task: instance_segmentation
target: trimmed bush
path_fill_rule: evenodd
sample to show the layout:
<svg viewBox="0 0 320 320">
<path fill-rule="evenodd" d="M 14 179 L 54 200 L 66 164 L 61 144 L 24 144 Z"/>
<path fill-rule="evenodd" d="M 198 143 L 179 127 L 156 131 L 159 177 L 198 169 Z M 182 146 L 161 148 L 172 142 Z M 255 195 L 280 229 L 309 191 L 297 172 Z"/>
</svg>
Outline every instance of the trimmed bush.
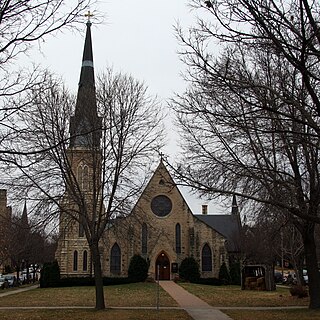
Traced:
<svg viewBox="0 0 320 320">
<path fill-rule="evenodd" d="M 42 270 L 41 268 L 40 277 L 40 287 L 43 288 L 51 287 L 55 287 L 59 285 L 60 277 L 60 269 L 57 261 L 56 261 L 48 263 L 44 263 Z"/>
<path fill-rule="evenodd" d="M 58 285 L 56 286 L 63 287 L 69 287 L 86 286 L 94 286 L 95 284 L 94 278 L 92 277 L 69 277 L 67 278 L 61 278 Z"/>
<path fill-rule="evenodd" d="M 148 276 L 148 264 L 144 258 L 143 258 L 139 255 L 135 255 L 131 258 L 128 270 L 128 276 L 132 281 L 133 282 L 142 282 L 146 280 Z"/>
<path fill-rule="evenodd" d="M 199 266 L 196 260 L 192 257 L 187 257 L 189 258 L 185 258 L 181 263 L 179 269 L 179 274 L 180 278 L 186 281 L 195 282 L 197 282 L 200 278 Z"/>
<path fill-rule="evenodd" d="M 200 278 L 195 282 L 193 283 L 205 285 L 217 286 L 221 286 L 222 284 L 221 280 L 220 280 L 217 278 Z"/>
<path fill-rule="evenodd" d="M 219 279 L 222 283 L 226 285 L 230 284 L 230 275 L 228 269 L 226 265 L 226 263 L 223 263 L 220 268 L 219 273 Z"/>
<path fill-rule="evenodd" d="M 300 298 L 308 297 L 308 292 L 305 286 L 297 285 L 290 287 L 290 292 L 292 296 L 298 296 L 296 297 Z"/>
</svg>

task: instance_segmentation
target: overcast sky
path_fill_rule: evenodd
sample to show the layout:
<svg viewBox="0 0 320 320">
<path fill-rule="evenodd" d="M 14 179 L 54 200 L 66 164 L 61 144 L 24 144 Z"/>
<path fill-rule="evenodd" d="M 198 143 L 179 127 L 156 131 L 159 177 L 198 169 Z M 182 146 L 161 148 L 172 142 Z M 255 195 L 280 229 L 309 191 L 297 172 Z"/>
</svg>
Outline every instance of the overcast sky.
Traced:
<svg viewBox="0 0 320 320">
<path fill-rule="evenodd" d="M 108 67 L 113 67 L 114 71 L 120 71 L 131 74 L 135 78 L 144 82 L 149 88 L 149 93 L 157 96 L 165 108 L 166 102 L 175 92 L 182 93 L 186 85 L 181 76 L 181 74 L 185 68 L 178 56 L 179 44 L 175 36 L 174 27 L 178 23 L 185 29 L 195 24 L 197 12 L 191 10 L 188 6 L 188 0 L 163 0 L 159 1 L 149 0 L 101 0 L 98 8 L 105 16 L 103 24 L 95 24 L 95 18 L 91 17 L 92 25 L 92 33 L 94 64 L 96 74 Z M 72 91 L 76 92 L 79 78 L 84 41 L 86 17 L 84 18 L 83 31 L 79 33 L 66 32 L 57 34 L 54 38 L 50 37 L 41 44 L 42 56 L 36 61 L 56 74 L 61 76 Z M 168 144 L 164 152 L 170 156 L 170 160 L 174 160 L 174 156 L 177 149 L 177 136 L 173 132 L 172 126 L 168 125 Z M 194 213 L 200 213 L 201 205 L 207 201 L 186 196 L 189 205 Z M 213 203 L 209 203 L 209 213 L 218 213 L 220 209 Z M 230 201 L 230 208 L 227 212 L 231 211 L 231 198 Z"/>
</svg>

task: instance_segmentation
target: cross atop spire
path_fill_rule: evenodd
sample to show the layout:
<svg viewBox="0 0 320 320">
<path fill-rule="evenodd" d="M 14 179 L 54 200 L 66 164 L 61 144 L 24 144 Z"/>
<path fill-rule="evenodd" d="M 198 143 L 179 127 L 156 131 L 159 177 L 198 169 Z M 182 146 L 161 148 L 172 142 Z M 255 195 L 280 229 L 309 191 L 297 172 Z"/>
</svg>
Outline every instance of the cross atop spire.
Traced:
<svg viewBox="0 0 320 320">
<path fill-rule="evenodd" d="M 84 16 L 88 18 L 87 23 L 90 23 L 91 24 L 90 18 L 94 16 L 93 13 L 91 13 L 90 9 Z"/>
</svg>

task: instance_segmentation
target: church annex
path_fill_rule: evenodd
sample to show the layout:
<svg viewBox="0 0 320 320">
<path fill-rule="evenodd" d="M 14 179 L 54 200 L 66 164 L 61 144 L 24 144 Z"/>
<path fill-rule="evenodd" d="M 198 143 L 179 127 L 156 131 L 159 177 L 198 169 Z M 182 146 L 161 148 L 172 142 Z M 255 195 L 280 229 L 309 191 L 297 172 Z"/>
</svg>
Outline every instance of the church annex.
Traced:
<svg viewBox="0 0 320 320">
<path fill-rule="evenodd" d="M 125 217 L 112 220 L 105 230 L 99 246 L 101 258 L 103 276 L 114 277 L 126 277 L 130 261 L 134 254 L 139 254 L 149 262 L 149 274 L 152 279 L 169 280 L 175 278 L 181 261 L 187 257 L 193 257 L 199 262 L 201 277 L 218 277 L 220 267 L 223 262 L 227 262 L 231 254 L 238 251 L 237 245 L 240 239 L 240 219 L 234 198 L 231 214 L 225 215 L 194 215 L 191 211 L 162 160 L 161 160 L 149 182 L 131 212 Z M 87 85 L 94 86 L 90 23 L 87 23 L 87 29 L 79 87 L 78 98 L 81 94 L 81 104 L 77 102 L 75 114 L 70 123 L 70 138 L 69 154 L 75 170 L 84 170 L 81 165 L 82 159 L 90 155 L 90 146 L 82 140 L 81 129 L 85 123 L 99 123 L 95 98 L 91 95 L 95 92 L 91 90 L 89 95 L 83 90 Z M 66 228 L 67 219 L 62 211 L 60 217 L 60 236 L 56 256 L 62 276 L 88 276 L 93 274 L 93 268 L 91 258 L 90 249 L 81 227 L 77 221 L 69 222 Z M 99 133 L 91 138 L 91 143 L 98 145 Z M 87 116 L 86 110 L 90 106 L 90 116 L 86 122 L 80 119 Z M 66 206 L 71 204 L 66 195 L 62 201 Z M 89 167 L 85 175 L 92 174 Z"/>
</svg>

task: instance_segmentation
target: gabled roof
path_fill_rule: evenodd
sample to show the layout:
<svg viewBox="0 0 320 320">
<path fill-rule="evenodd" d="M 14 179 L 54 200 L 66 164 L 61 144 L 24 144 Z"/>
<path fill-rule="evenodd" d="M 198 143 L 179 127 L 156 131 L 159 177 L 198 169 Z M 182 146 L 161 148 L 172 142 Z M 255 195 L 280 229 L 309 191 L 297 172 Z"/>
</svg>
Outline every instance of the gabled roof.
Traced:
<svg viewBox="0 0 320 320">
<path fill-rule="evenodd" d="M 193 216 L 192 212 L 190 209 L 181 192 L 175 183 L 170 173 L 167 168 L 163 162 L 162 158 L 157 167 L 154 171 L 147 184 L 143 190 L 140 196 L 136 202 L 130 214 L 136 211 L 141 200 L 142 199 L 150 192 L 147 191 L 151 189 L 150 188 L 152 184 L 159 174 L 166 184 L 171 185 L 173 189 L 175 189 L 179 194 L 182 200 L 185 207 L 189 213 L 189 214 Z"/>
<path fill-rule="evenodd" d="M 240 233 L 241 225 L 240 218 L 238 214 L 224 215 L 207 215 L 201 214 L 193 215 L 203 222 L 223 235 L 227 240 L 228 250 L 234 252 L 239 251 L 240 245 Z"/>
</svg>

